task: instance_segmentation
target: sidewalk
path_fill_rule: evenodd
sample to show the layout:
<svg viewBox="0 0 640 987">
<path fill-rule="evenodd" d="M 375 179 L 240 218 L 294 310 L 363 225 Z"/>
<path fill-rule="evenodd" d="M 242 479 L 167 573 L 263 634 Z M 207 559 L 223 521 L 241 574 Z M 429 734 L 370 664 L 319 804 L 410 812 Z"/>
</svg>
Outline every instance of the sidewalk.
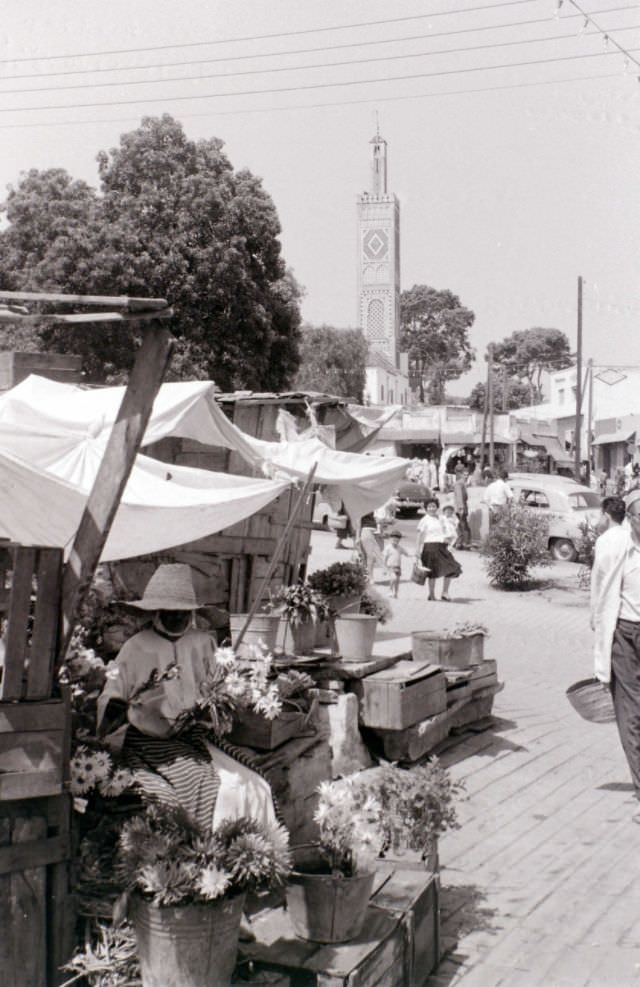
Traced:
<svg viewBox="0 0 640 987">
<path fill-rule="evenodd" d="M 493 728 L 464 736 L 440 757 L 456 779 L 464 779 L 468 798 L 459 805 L 460 830 L 446 834 L 441 842 L 443 961 L 427 987 L 629 987 L 640 983 L 640 828 L 630 820 L 634 807 L 628 771 L 614 725 L 593 725 L 582 721 L 569 705 L 563 692 L 574 680 L 590 676 L 592 636 L 588 626 L 587 593 L 577 587 L 578 565 L 558 563 L 538 573 L 549 585 L 526 593 L 508 593 L 489 588 L 478 553 L 460 552 L 463 576 L 451 585 L 458 603 L 427 602 L 425 589 L 409 582 L 410 560 L 405 558 L 399 599 L 391 601 L 395 616 L 378 634 L 385 649 L 404 642 L 411 630 L 450 627 L 459 621 L 478 620 L 490 629 L 485 656 L 496 659 L 504 691 L 496 697 Z M 334 537 L 325 533 L 314 533 L 310 570 L 351 554 L 333 550 Z M 405 543 L 411 548 L 414 525 L 404 521 Z M 386 590 L 381 571 L 379 589 Z"/>
</svg>

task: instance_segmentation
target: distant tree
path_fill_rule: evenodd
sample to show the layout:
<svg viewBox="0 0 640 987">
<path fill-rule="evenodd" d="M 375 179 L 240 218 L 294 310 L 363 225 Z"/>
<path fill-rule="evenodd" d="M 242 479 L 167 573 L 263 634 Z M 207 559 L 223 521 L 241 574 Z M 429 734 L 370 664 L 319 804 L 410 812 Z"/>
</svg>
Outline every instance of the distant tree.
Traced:
<svg viewBox="0 0 640 987">
<path fill-rule="evenodd" d="M 431 404 L 444 403 L 446 381 L 457 379 L 470 368 L 474 359 L 474 353 L 469 340 L 469 330 L 475 319 L 474 313 L 462 305 L 459 298 L 449 290 L 438 290 L 425 285 L 414 285 L 411 289 L 402 292 L 400 301 L 401 319 L 401 350 L 408 352 L 410 376 L 413 388 L 418 390 L 420 401 L 424 403 L 427 395 Z"/>
<path fill-rule="evenodd" d="M 302 328 L 300 348 L 300 365 L 294 381 L 294 387 L 304 390 L 318 391 L 352 399 L 355 403 L 362 403 L 365 384 L 365 369 L 368 346 L 361 329 L 337 329 L 327 325 L 316 327 L 306 324 Z"/>
<path fill-rule="evenodd" d="M 542 389 L 542 376 L 544 372 L 551 372 L 571 366 L 573 362 L 569 341 L 565 333 L 555 328 L 534 327 L 529 329 L 516 331 L 499 343 L 494 344 L 493 358 L 495 363 L 504 367 L 510 375 L 515 376 L 529 385 L 535 395 L 540 396 Z"/>
<path fill-rule="evenodd" d="M 22 289 L 167 297 L 176 312 L 170 326 L 178 341 L 171 376 L 212 378 L 223 388 L 281 389 L 289 384 L 297 370 L 300 326 L 299 290 L 281 255 L 280 226 L 275 207 L 259 180 L 247 170 L 234 171 L 217 138 L 195 142 L 188 140 L 180 124 L 169 116 L 145 118 L 137 129 L 121 136 L 119 147 L 98 155 L 101 195 L 57 169 L 45 172 L 31 171 L 9 195 L 5 207 L 8 225 L 0 234 L 0 283 Z M 41 347 L 82 354 L 88 378 L 99 382 L 125 379 L 134 357 L 134 335 L 124 328 L 96 324 L 72 330 L 67 325 L 39 331 Z"/>
<path fill-rule="evenodd" d="M 508 411 L 531 405 L 531 389 L 518 380 L 513 378 L 507 381 L 507 403 Z M 485 382 L 480 382 L 472 389 L 469 401 L 470 408 L 482 411 L 484 406 L 486 386 Z M 496 411 L 501 411 L 503 407 L 504 385 L 503 380 L 496 374 L 494 378 L 494 407 Z"/>
</svg>

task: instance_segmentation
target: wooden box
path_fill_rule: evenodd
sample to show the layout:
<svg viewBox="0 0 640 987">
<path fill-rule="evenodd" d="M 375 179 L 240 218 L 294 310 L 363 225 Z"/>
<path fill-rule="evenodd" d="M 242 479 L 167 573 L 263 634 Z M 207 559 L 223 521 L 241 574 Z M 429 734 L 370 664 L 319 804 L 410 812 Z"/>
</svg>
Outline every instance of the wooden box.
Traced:
<svg viewBox="0 0 640 987">
<path fill-rule="evenodd" d="M 36 798 L 62 794 L 65 763 L 67 757 L 66 704 L 58 699 L 43 702 L 21 703 L 0 702 L 0 801 Z"/>
<path fill-rule="evenodd" d="M 432 631 L 413 631 L 412 636 L 412 652 L 414 660 L 427 661 L 444 667 L 464 669 L 483 660 L 484 634 L 478 633 L 456 637 L 443 636 L 442 632 Z"/>
<path fill-rule="evenodd" d="M 256 942 L 241 943 L 241 953 L 259 965 L 290 972 L 293 984 L 303 984 L 307 987 L 421 987 L 437 965 L 439 957 L 439 888 L 437 876 L 417 870 L 407 871 L 379 862 L 376 878 L 377 886 L 368 909 L 363 930 L 357 938 L 348 943 L 324 945 L 295 938 L 287 912 L 282 909 L 269 909 L 255 917 L 252 924 Z"/>
<path fill-rule="evenodd" d="M 354 682 L 351 689 L 358 695 L 360 702 L 360 722 L 366 727 L 391 730 L 401 730 L 446 709 L 446 678 L 440 668 L 427 662 L 402 661 L 393 666 Z"/>
<path fill-rule="evenodd" d="M 273 720 L 268 720 L 263 716 L 250 710 L 244 710 L 226 738 L 233 744 L 266 751 L 275 749 L 285 742 L 304 733 L 312 733 L 314 728 L 309 726 L 307 714 L 302 712 L 283 712 Z"/>
</svg>

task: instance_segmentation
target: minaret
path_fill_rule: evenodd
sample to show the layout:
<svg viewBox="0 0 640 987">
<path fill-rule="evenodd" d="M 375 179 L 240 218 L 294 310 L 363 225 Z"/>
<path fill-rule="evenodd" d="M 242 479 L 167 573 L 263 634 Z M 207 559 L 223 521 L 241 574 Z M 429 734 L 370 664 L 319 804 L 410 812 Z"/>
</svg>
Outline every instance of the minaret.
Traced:
<svg viewBox="0 0 640 987">
<path fill-rule="evenodd" d="M 387 191 L 387 143 L 378 131 L 371 141 L 370 189 L 357 197 L 358 233 L 358 324 L 362 329 L 372 350 L 382 354 L 395 368 L 399 367 L 399 328 L 400 262 L 399 243 L 400 221 L 398 198 Z"/>
</svg>

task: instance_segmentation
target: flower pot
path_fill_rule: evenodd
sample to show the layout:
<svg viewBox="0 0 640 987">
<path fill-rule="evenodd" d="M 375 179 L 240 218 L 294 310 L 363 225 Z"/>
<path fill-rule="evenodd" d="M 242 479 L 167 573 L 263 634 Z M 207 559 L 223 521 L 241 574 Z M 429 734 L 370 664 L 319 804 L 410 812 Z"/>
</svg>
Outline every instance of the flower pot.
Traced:
<svg viewBox="0 0 640 987">
<path fill-rule="evenodd" d="M 365 661 L 371 657 L 377 628 L 378 620 L 376 616 L 362 614 L 348 613 L 336 618 L 335 623 L 335 630 L 337 641 L 338 653 L 343 659 L 359 661 Z"/>
<path fill-rule="evenodd" d="M 239 746 L 244 746 L 261 750 L 273 750 L 289 739 L 309 732 L 307 713 L 303 712 L 286 710 L 272 720 L 268 720 L 263 716 L 251 710 L 242 710 L 227 737 L 230 742 Z"/>
<path fill-rule="evenodd" d="M 252 618 L 238 650 L 238 657 L 245 659 L 251 658 L 249 650 L 250 645 L 257 645 L 262 641 L 270 653 L 275 649 L 280 619 L 280 615 L 266 614 L 256 614 Z M 235 640 L 244 626 L 247 618 L 247 614 L 230 614 L 230 627 L 233 647 L 235 647 Z"/>
<path fill-rule="evenodd" d="M 131 916 L 136 935 L 143 987 L 219 987 L 228 987 L 235 967 L 240 925 L 245 895 L 240 894 L 218 899 L 206 904 L 194 904 L 171 907 L 158 907 L 138 896 L 132 900 Z"/>
<path fill-rule="evenodd" d="M 433 631 L 413 631 L 412 636 L 412 653 L 414 661 L 427 661 L 449 668 L 467 669 L 470 665 L 480 663 L 483 659 L 484 634 L 480 632 L 456 637 L 443 636 L 443 632 Z"/>
<path fill-rule="evenodd" d="M 278 637 L 278 642 L 284 652 L 299 655 L 308 655 L 313 651 L 316 639 L 316 622 L 312 620 L 302 623 L 291 623 L 282 617 Z"/>
<path fill-rule="evenodd" d="M 330 874 L 295 872 L 290 876 L 286 891 L 287 906 L 294 931 L 299 938 L 315 942 L 326 943 L 346 942 L 356 937 L 362 929 L 373 887 L 375 872 L 359 874 L 349 877 L 337 876 Z"/>
<path fill-rule="evenodd" d="M 361 600 L 361 594 L 354 594 L 347 596 L 330 596 L 326 598 L 327 605 L 338 615 L 345 613 L 358 613 Z M 316 623 L 315 643 L 316 647 L 330 647 L 337 648 L 334 627 L 334 618 Z"/>
</svg>

